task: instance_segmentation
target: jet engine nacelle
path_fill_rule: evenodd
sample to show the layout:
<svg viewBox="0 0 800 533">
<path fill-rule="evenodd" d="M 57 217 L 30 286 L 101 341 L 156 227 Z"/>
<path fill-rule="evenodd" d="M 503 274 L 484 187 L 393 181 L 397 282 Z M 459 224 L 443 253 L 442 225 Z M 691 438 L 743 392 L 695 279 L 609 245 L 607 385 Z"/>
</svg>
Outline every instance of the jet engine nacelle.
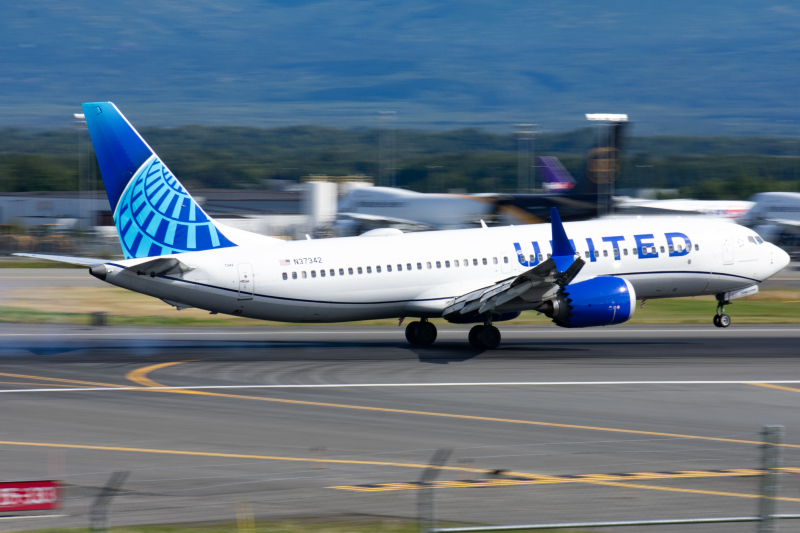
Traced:
<svg viewBox="0 0 800 533">
<path fill-rule="evenodd" d="M 552 319 L 554 323 L 562 327 L 573 328 L 611 325 L 625 322 L 633 316 L 636 303 L 636 298 L 634 289 L 630 282 L 623 278 L 601 276 L 581 282 L 567 285 L 562 293 L 554 299 L 545 303 L 537 309 Z"/>
</svg>

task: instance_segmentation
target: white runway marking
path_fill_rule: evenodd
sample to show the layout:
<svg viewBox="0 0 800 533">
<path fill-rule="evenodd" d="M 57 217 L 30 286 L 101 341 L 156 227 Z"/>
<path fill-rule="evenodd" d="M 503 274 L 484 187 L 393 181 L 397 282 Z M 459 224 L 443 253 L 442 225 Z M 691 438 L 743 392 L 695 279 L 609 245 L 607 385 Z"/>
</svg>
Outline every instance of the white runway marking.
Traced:
<svg viewBox="0 0 800 533">
<path fill-rule="evenodd" d="M 7 389 L 0 389 L 0 393 L 33 392 L 82 392 L 105 391 L 160 391 L 193 390 L 280 389 L 314 389 L 337 388 L 385 388 L 446 387 L 494 387 L 555 386 L 650 385 L 720 385 L 775 384 L 779 385 L 800 384 L 800 380 L 697 380 L 693 381 L 681 380 L 651 381 L 574 381 L 552 382 L 446 382 L 424 383 L 369 383 L 363 384 L 355 383 L 333 384 L 280 384 L 258 385 L 212 385 L 145 387 L 138 386 L 120 387 L 87 387 L 65 388 Z"/>
</svg>

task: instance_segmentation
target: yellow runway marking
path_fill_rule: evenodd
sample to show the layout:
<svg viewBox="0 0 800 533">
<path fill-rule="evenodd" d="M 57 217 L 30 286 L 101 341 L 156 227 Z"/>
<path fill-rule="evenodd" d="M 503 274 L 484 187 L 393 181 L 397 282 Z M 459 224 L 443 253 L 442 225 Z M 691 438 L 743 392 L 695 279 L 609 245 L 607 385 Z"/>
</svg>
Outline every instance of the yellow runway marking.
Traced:
<svg viewBox="0 0 800 533">
<path fill-rule="evenodd" d="M 299 462 L 311 462 L 373 466 L 388 466 L 421 469 L 432 468 L 426 464 L 334 459 L 320 459 L 293 457 L 209 452 L 200 452 L 184 450 L 151 449 L 141 448 L 53 443 L 10 441 L 0 441 L 0 445 L 42 447 L 99 451 L 124 452 L 150 454 L 180 455 L 185 456 L 265 460 Z M 596 485 L 602 485 L 651 490 L 689 493 L 746 498 L 761 498 L 760 495 L 654 486 L 593 480 L 575 480 L 575 482 Z M 458 467 L 435 467 L 440 470 L 459 471 L 478 473 L 487 473 L 491 471 Z M 523 477 L 536 475 L 509 471 L 508 475 Z M 778 500 L 800 502 L 800 498 L 779 497 Z M 513 480 L 497 480 L 498 484 L 507 485 L 514 484 Z M 450 486 L 457 486 L 458 482 L 453 481 L 444 483 Z"/>
<path fill-rule="evenodd" d="M 782 390 L 794 392 L 800 392 L 800 389 L 789 387 L 774 384 L 764 383 L 759 383 L 756 382 L 752 383 L 747 383 L 748 385 L 757 386 Z"/>
<path fill-rule="evenodd" d="M 107 387 L 122 387 L 122 385 L 115 384 L 99 383 L 82 381 L 59 378 L 54 378 L 42 376 L 36 376 L 4 373 L 0 373 L 0 376 L 39 380 L 60 382 L 67 383 L 85 385 Z"/>
<path fill-rule="evenodd" d="M 669 433 L 649 431 L 612 428 L 512 419 L 410 410 L 320 402 L 253 396 L 240 395 L 181 389 L 164 390 L 163 392 L 200 395 L 226 398 L 251 400 L 301 405 L 370 411 L 377 412 L 437 417 L 481 421 L 574 429 L 664 437 L 757 445 L 764 444 L 759 441 Z M 131 375 L 135 374 L 133 381 L 139 384 L 154 387 L 164 386 L 148 378 L 147 374 L 155 369 L 180 364 L 187 361 L 167 363 L 145 367 L 129 373 L 127 377 L 131 380 Z M 790 448 L 800 448 L 798 444 L 784 444 L 779 446 Z"/>
<path fill-rule="evenodd" d="M 147 377 L 147 374 L 156 370 L 184 363 L 190 361 L 179 361 L 175 362 L 169 362 L 143 367 L 129 372 L 125 377 L 129 380 L 146 387 L 159 387 L 163 385 L 155 382 Z"/>
<path fill-rule="evenodd" d="M 72 388 L 72 385 L 67 385 L 48 383 L 40 383 L 18 382 L 10 382 L 0 381 L 0 384 L 19 385 L 39 386 L 56 387 Z"/>
</svg>

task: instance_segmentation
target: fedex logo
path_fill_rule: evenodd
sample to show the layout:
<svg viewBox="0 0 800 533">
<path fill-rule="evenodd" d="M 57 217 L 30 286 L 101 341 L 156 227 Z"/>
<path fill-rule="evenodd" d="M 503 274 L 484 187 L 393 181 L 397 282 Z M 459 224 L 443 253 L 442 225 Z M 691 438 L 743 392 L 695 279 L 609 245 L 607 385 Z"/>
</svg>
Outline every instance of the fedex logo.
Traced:
<svg viewBox="0 0 800 533">
<path fill-rule="evenodd" d="M 643 234 L 633 235 L 631 240 L 622 235 L 601 237 L 599 242 L 611 244 L 613 260 L 620 261 L 622 257 L 621 249 L 627 256 L 628 244 L 636 244 L 630 249 L 633 256 L 642 259 L 650 259 L 657 258 L 663 254 L 668 254 L 668 257 L 680 257 L 688 255 L 692 248 L 692 242 L 687 235 L 677 232 L 666 232 L 664 236 L 666 243 L 666 247 L 662 245 L 656 245 L 656 238 L 654 234 Z M 519 243 L 513 243 L 519 263 L 523 266 L 528 267 L 536 266 L 544 259 L 538 242 L 533 240 L 532 245 L 534 253 L 527 259 Z M 596 248 L 594 238 L 585 238 L 587 251 L 584 253 L 590 262 L 596 262 L 601 253 Z M 574 241 L 569 239 L 573 249 L 579 255 Z M 604 256 L 609 251 L 605 249 Z"/>
</svg>

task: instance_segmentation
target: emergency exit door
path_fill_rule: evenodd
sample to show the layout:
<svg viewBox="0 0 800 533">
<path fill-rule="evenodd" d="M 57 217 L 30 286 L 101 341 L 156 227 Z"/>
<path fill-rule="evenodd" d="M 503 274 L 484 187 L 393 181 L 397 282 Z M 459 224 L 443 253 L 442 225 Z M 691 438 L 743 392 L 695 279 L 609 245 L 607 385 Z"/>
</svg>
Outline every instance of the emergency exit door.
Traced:
<svg viewBox="0 0 800 533">
<path fill-rule="evenodd" d="M 730 233 L 724 233 L 721 235 L 722 247 L 722 254 L 723 264 L 729 265 L 734 263 L 734 251 L 733 238 Z"/>
<path fill-rule="evenodd" d="M 248 300 L 253 298 L 254 288 L 254 278 L 252 268 L 250 264 L 237 264 L 239 277 L 238 294 L 238 300 Z"/>
</svg>

